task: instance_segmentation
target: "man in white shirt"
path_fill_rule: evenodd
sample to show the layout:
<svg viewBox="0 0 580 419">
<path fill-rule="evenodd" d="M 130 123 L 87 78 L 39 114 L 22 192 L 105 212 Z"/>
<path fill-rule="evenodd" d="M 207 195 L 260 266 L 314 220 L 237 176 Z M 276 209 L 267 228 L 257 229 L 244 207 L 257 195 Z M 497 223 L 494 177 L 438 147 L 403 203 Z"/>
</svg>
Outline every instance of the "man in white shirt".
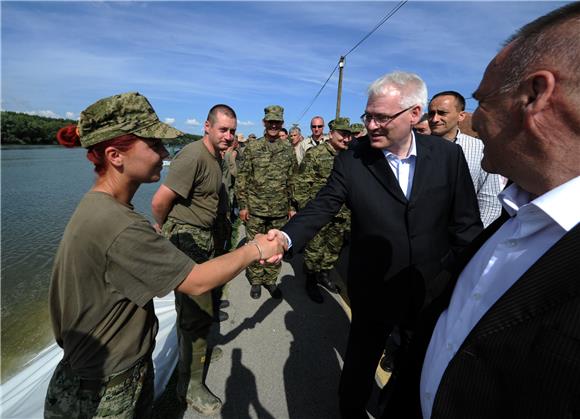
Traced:
<svg viewBox="0 0 580 419">
<path fill-rule="evenodd" d="M 311 124 L 310 124 L 312 135 L 307 137 L 300 143 L 299 150 L 299 162 L 303 159 L 304 155 L 307 150 L 320 144 L 323 142 L 328 140 L 328 136 L 323 133 L 324 127 L 324 119 L 320 116 L 316 116 L 311 119 Z"/>
<path fill-rule="evenodd" d="M 456 143 L 462 148 L 467 161 L 477 197 L 480 215 L 484 228 L 491 224 L 501 213 L 501 205 L 497 197 L 502 188 L 501 176 L 497 174 L 491 174 L 482 169 L 481 162 L 483 155 L 483 142 L 479 139 L 462 133 L 459 128 L 459 123 L 465 119 L 465 98 L 459 93 L 455 91 L 444 91 L 434 95 L 429 103 L 428 120 L 431 135 L 439 136 L 446 140 Z"/>
<path fill-rule="evenodd" d="M 450 277 L 456 284 L 425 310 L 422 325 L 415 337 L 405 367 L 393 380 L 384 417 L 463 418 L 549 418 L 580 417 L 580 157 L 580 106 L 578 60 L 580 52 L 580 3 L 575 2 L 552 12 L 519 29 L 487 67 L 482 81 L 473 96 L 480 103 L 473 116 L 473 127 L 481 134 L 485 145 L 482 166 L 488 172 L 501 174 L 514 181 L 500 195 L 504 214 L 475 240 L 456 269 L 440 275 Z"/>
</svg>

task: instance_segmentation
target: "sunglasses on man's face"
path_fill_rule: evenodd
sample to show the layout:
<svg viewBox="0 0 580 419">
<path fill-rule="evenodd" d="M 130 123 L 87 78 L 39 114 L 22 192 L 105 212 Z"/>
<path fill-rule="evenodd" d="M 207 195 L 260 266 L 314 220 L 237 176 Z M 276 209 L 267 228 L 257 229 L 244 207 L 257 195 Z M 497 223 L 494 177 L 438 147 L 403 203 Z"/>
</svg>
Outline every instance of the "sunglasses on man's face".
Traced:
<svg viewBox="0 0 580 419">
<path fill-rule="evenodd" d="M 311 125 L 311 128 L 322 128 L 325 126 L 321 125 Z"/>
</svg>

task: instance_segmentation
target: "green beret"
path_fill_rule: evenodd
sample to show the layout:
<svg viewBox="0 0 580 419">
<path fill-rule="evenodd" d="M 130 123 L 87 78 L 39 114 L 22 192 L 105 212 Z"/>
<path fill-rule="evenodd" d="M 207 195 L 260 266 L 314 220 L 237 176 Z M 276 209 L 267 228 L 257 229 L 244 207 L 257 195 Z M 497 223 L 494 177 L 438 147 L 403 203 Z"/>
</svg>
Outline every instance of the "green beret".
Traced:
<svg viewBox="0 0 580 419">
<path fill-rule="evenodd" d="M 343 131 L 351 132 L 350 119 L 345 117 L 339 117 L 329 122 L 328 126 L 329 126 L 330 130 Z"/>
<path fill-rule="evenodd" d="M 284 121 L 284 115 L 283 117 L 284 108 L 278 105 L 272 105 L 270 106 L 269 106 L 264 109 L 265 115 L 264 120 L 267 121 Z"/>
<path fill-rule="evenodd" d="M 81 145 L 86 148 L 105 141 L 127 134 L 133 134 L 139 137 L 155 139 L 172 139 L 185 135 L 182 132 L 160 121 L 152 107 L 146 98 L 138 93 L 133 92 L 113 96 L 102 99 L 91 105 L 80 114 L 78 128 Z"/>
</svg>

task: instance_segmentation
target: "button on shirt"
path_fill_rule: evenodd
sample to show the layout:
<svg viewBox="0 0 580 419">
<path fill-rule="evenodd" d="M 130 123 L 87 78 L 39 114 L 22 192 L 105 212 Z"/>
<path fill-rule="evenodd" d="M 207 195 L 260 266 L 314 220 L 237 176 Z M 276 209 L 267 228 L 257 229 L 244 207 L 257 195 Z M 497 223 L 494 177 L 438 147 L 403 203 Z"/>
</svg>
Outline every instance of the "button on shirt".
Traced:
<svg viewBox="0 0 580 419">
<path fill-rule="evenodd" d="M 402 159 L 388 150 L 383 149 L 383 152 L 387 161 L 397 180 L 402 191 L 407 199 L 409 199 L 411 193 L 416 161 L 417 153 L 415 137 L 413 131 L 411 131 L 411 145 L 408 153 L 406 157 Z"/>
<path fill-rule="evenodd" d="M 447 366 L 471 331 L 490 308 L 541 256 L 580 221 L 580 177 L 577 177 L 534 199 L 530 194 L 513 184 L 498 195 L 502 205 L 511 217 L 479 250 L 466 266 L 457 281 L 448 309 L 442 313 L 438 320 L 429 344 L 422 369 L 420 388 L 420 395 L 423 418 L 430 418 L 436 393 Z"/>
</svg>

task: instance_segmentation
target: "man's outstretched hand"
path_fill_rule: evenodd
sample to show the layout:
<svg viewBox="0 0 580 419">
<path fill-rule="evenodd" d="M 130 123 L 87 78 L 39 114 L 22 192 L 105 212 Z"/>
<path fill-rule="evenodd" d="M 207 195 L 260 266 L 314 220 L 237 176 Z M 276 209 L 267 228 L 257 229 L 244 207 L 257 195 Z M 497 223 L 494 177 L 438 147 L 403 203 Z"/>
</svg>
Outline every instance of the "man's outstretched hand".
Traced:
<svg viewBox="0 0 580 419">
<path fill-rule="evenodd" d="M 267 234 L 267 239 L 271 241 L 277 241 L 284 251 L 288 251 L 288 242 L 285 235 L 279 230 L 275 229 L 270 229 Z M 275 264 L 280 263 L 283 257 L 283 253 L 279 253 L 265 260 L 266 263 Z"/>
</svg>

